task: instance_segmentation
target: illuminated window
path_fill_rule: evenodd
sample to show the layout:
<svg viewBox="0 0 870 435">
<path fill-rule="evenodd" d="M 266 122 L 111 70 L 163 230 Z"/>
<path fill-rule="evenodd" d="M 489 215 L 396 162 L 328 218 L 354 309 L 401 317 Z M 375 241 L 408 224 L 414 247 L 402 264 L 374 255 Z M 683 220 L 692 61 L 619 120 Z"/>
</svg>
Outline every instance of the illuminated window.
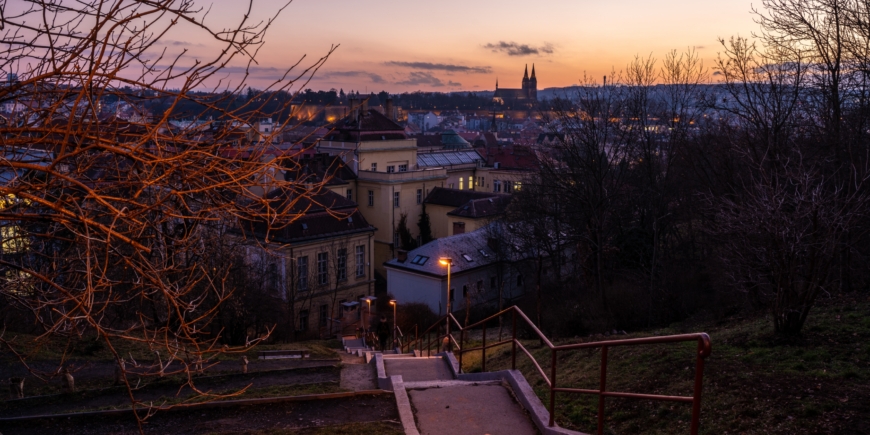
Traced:
<svg viewBox="0 0 870 435">
<path fill-rule="evenodd" d="M 464 186 L 464 179 L 465 178 L 461 177 L 459 179 L 459 190 L 463 190 Z"/>
</svg>

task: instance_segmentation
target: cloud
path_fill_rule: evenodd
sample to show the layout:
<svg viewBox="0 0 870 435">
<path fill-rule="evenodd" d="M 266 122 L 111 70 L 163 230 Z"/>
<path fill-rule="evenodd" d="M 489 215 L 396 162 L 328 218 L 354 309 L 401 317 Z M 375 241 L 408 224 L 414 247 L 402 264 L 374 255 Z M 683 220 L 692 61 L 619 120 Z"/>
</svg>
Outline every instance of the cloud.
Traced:
<svg viewBox="0 0 870 435">
<path fill-rule="evenodd" d="M 315 74 L 315 78 L 320 79 L 326 79 L 340 77 L 367 77 L 374 83 L 385 83 L 383 77 L 377 74 L 364 71 L 332 71 L 328 72 Z"/>
<path fill-rule="evenodd" d="M 434 76 L 428 72 L 411 72 L 407 80 L 395 83 L 398 85 L 409 85 L 413 86 L 422 85 L 428 85 L 434 87 L 442 87 L 446 84 L 440 79 Z"/>
<path fill-rule="evenodd" d="M 724 74 L 720 71 L 714 71 L 712 75 L 715 76 L 719 76 Z"/>
<path fill-rule="evenodd" d="M 542 46 L 538 47 L 531 46 L 527 44 L 521 44 L 514 42 L 499 41 L 497 44 L 489 43 L 483 46 L 484 47 L 496 53 L 501 52 L 511 56 L 524 56 L 531 55 L 550 54 L 554 53 L 554 48 L 552 44 L 547 43 Z"/>
<path fill-rule="evenodd" d="M 405 67 L 414 69 L 455 72 L 474 73 L 489 73 L 493 70 L 488 66 L 471 66 L 448 64 L 420 62 L 387 61 L 389 62 L 384 62 L 384 65 L 391 66 Z"/>
<path fill-rule="evenodd" d="M 162 39 L 157 42 L 158 45 L 177 46 L 205 47 L 205 44 L 199 43 L 195 43 L 184 41 L 175 40 L 167 39 Z"/>
<path fill-rule="evenodd" d="M 447 85 L 451 87 L 460 87 L 461 85 L 462 84 L 458 82 L 448 81 L 448 83 Z"/>
</svg>

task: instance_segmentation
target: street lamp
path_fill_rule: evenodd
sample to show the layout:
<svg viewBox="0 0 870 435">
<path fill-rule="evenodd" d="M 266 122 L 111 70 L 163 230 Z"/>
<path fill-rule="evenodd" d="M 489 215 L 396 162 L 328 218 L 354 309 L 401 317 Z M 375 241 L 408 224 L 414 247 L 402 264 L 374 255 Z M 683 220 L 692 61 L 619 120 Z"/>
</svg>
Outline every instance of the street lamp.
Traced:
<svg viewBox="0 0 870 435">
<path fill-rule="evenodd" d="M 451 276 L 451 271 L 452 259 L 448 257 L 442 257 L 439 259 L 439 263 L 447 267 L 447 314 L 449 315 L 451 312 L 451 282 L 450 284 Z M 446 328 L 446 333 L 449 341 L 450 327 L 450 322 L 448 317 Z"/>
<path fill-rule="evenodd" d="M 397 301 L 393 299 L 389 301 L 389 304 L 393 306 L 394 315 L 393 318 L 393 342 L 394 346 L 396 345 L 397 341 L 396 333 L 397 329 L 396 326 L 397 322 L 396 319 L 397 305 Z"/>
<path fill-rule="evenodd" d="M 363 327 L 364 335 L 368 333 L 368 326 L 370 326 L 371 320 L 371 301 L 378 299 L 373 296 L 366 296 L 359 299 L 366 301 L 367 305 L 367 310 L 368 308 L 367 315 Z"/>
</svg>

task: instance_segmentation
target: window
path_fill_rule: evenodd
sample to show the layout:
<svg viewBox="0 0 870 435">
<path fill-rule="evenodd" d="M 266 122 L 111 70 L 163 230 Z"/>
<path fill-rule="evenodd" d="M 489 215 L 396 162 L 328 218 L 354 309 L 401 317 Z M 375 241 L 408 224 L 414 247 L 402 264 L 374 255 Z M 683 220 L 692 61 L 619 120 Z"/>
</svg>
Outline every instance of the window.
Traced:
<svg viewBox="0 0 870 435">
<path fill-rule="evenodd" d="M 495 192 L 497 193 L 501 191 L 501 183 L 499 180 L 495 180 L 494 182 L 493 180 L 493 192 Z"/>
<path fill-rule="evenodd" d="M 317 262 L 318 280 L 318 284 L 323 285 L 328 284 L 328 253 L 324 252 L 317 254 Z"/>
<path fill-rule="evenodd" d="M 352 189 L 346 189 L 346 198 L 349 200 L 353 200 Z"/>
<path fill-rule="evenodd" d="M 483 257 L 487 257 L 488 259 L 489 255 L 485 250 L 481 249 L 479 251 Z"/>
<path fill-rule="evenodd" d="M 454 189 L 455 188 L 455 184 L 453 183 L 449 183 L 449 187 L 450 189 Z"/>
<path fill-rule="evenodd" d="M 416 194 L 416 202 L 417 204 L 421 204 L 422 203 L 423 195 L 423 190 L 421 189 L 417 189 Z"/>
<path fill-rule="evenodd" d="M 336 273 L 338 281 L 345 281 L 347 278 L 347 249 L 343 248 L 337 250 L 337 252 L 336 264 L 337 268 Z"/>
<path fill-rule="evenodd" d="M 463 285 L 463 298 L 467 298 L 468 296 L 468 287 L 467 285 Z"/>
<path fill-rule="evenodd" d="M 376 172 L 377 170 L 377 163 L 372 163 L 371 166 L 371 170 L 372 172 Z"/>
<path fill-rule="evenodd" d="M 374 204 L 374 191 L 370 190 L 368 192 L 368 204 L 369 206 L 373 206 Z"/>
<path fill-rule="evenodd" d="M 400 240 L 398 231 L 397 230 L 394 234 L 393 243 L 394 247 L 398 248 L 400 243 L 399 244 L 399 240 Z"/>
<path fill-rule="evenodd" d="M 517 286 L 523 286 L 523 277 L 520 273 L 520 275 L 517 275 L 517 281 L 516 279 Z"/>
<path fill-rule="evenodd" d="M 327 304 L 321 304 L 319 307 L 319 326 L 322 327 L 326 327 L 328 324 L 328 320 L 329 322 L 328 316 L 329 308 Z"/>
<path fill-rule="evenodd" d="M 522 184 L 523 183 L 519 182 L 520 181 L 514 183 L 514 190 L 518 191 L 521 190 Z"/>
<path fill-rule="evenodd" d="M 356 247 L 356 276 L 359 277 L 365 276 L 365 245 L 360 245 Z"/>
<path fill-rule="evenodd" d="M 395 169 L 395 165 L 389 165 L 388 164 L 386 173 L 392 173 L 396 172 Z"/>
<path fill-rule="evenodd" d="M 461 254 L 461 255 L 465 261 L 469 262 L 473 262 L 473 258 L 467 254 L 463 254 L 465 253 Z"/>
<path fill-rule="evenodd" d="M 308 289 L 308 256 L 297 257 L 297 268 L 298 286 L 298 290 L 303 291 Z"/>
<path fill-rule="evenodd" d="M 464 234 L 465 232 L 465 223 L 463 222 L 453 222 L 453 234 L 455 235 L 460 234 Z"/>
<path fill-rule="evenodd" d="M 426 256 L 418 255 L 414 257 L 414 258 L 411 262 L 411 264 L 422 265 L 420 266 L 425 265 L 425 264 L 428 260 L 430 257 Z"/>
<path fill-rule="evenodd" d="M 301 310 L 299 313 L 299 326 L 298 330 L 302 332 L 308 331 L 309 321 L 309 311 L 307 310 Z"/>
<path fill-rule="evenodd" d="M 507 193 L 511 193 L 513 189 L 512 188 L 512 182 L 510 181 L 505 181 L 504 184 L 504 192 Z"/>
<path fill-rule="evenodd" d="M 400 192 L 394 192 L 393 197 L 394 195 L 394 207 L 398 208 L 399 207 L 400 197 Z"/>
<path fill-rule="evenodd" d="M 465 178 L 461 177 L 459 179 L 459 190 L 463 190 L 464 188 L 464 179 Z"/>
<path fill-rule="evenodd" d="M 400 164 L 398 170 L 400 172 L 407 172 L 408 170 L 408 164 Z"/>
</svg>

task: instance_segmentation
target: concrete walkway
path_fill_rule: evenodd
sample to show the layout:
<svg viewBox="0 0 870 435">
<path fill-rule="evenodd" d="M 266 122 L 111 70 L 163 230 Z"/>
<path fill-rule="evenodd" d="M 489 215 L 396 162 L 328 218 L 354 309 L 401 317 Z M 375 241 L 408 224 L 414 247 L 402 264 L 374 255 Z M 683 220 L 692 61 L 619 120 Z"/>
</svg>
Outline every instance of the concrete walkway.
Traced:
<svg viewBox="0 0 870 435">
<path fill-rule="evenodd" d="M 414 407 L 418 430 L 423 435 L 460 434 L 478 435 L 487 434 L 534 434 L 538 433 L 522 408 L 513 399 L 506 388 L 500 385 L 482 385 L 472 386 L 467 385 L 444 388 L 434 388 L 409 391 L 410 400 Z"/>
</svg>

